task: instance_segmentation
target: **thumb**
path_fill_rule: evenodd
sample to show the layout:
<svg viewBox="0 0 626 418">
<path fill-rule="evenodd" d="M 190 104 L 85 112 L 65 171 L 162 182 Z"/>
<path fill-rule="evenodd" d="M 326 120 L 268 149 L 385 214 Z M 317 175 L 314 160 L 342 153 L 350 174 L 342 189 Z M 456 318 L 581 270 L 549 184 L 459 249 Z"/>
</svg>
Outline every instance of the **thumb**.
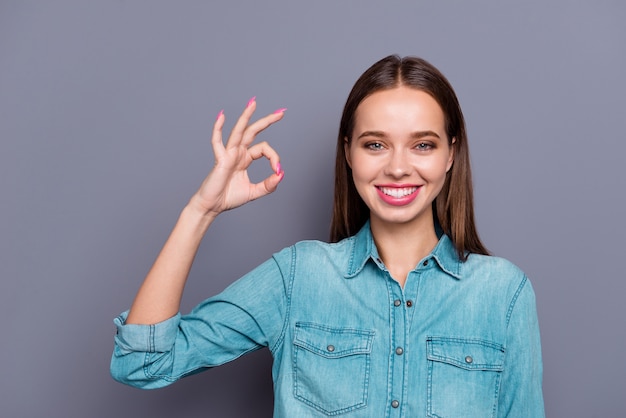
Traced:
<svg viewBox="0 0 626 418">
<path fill-rule="evenodd" d="M 277 188 L 279 183 L 281 182 L 284 177 L 284 171 L 282 171 L 278 174 L 274 173 L 268 177 L 262 182 L 255 184 L 252 193 L 251 200 L 253 200 L 274 192 Z"/>
</svg>

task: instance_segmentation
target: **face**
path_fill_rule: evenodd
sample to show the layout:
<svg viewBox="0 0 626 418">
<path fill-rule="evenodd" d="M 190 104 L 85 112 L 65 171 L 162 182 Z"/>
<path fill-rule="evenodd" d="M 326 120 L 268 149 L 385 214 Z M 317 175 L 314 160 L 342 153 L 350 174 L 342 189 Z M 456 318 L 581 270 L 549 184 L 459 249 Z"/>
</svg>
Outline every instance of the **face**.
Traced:
<svg viewBox="0 0 626 418">
<path fill-rule="evenodd" d="M 356 189 L 370 210 L 370 220 L 373 226 L 408 224 L 433 226 L 432 202 L 442 189 L 446 175 L 453 162 L 453 151 L 445 132 L 445 124 L 443 112 L 437 102 L 428 94 L 419 90 L 402 86 L 397 88 L 377 92 L 369 96 L 360 103 L 355 114 L 355 122 L 351 143 L 346 142 L 346 158 L 351 168 Z"/>
</svg>

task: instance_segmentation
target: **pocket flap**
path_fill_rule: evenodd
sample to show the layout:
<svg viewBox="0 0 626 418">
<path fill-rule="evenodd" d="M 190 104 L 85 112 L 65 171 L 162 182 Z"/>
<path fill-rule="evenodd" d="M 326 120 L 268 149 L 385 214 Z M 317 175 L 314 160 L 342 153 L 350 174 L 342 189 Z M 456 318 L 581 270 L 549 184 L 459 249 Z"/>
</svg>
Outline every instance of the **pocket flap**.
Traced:
<svg viewBox="0 0 626 418">
<path fill-rule="evenodd" d="M 298 346 L 322 356 L 330 358 L 334 358 L 357 354 L 370 353 L 374 333 L 373 331 L 348 328 L 334 328 L 311 323 L 296 323 L 295 328 L 294 344 Z"/>
<path fill-rule="evenodd" d="M 504 366 L 505 349 L 503 345 L 486 340 L 443 337 L 427 337 L 427 355 L 429 360 L 434 361 L 447 363 L 468 370 L 481 370 L 502 371 Z"/>
</svg>

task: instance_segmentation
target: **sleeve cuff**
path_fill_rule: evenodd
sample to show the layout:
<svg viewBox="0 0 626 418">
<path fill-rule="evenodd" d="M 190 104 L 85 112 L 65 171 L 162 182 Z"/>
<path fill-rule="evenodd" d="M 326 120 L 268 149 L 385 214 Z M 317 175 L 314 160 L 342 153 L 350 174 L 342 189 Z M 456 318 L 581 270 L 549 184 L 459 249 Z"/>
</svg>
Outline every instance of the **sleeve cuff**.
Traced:
<svg viewBox="0 0 626 418">
<path fill-rule="evenodd" d="M 113 320 L 117 328 L 117 333 L 115 337 L 116 344 L 122 353 L 139 352 L 166 352 L 170 351 L 174 344 L 177 334 L 181 316 L 180 313 L 160 323 L 148 325 L 130 324 L 125 324 L 129 311 L 125 311 Z"/>
</svg>

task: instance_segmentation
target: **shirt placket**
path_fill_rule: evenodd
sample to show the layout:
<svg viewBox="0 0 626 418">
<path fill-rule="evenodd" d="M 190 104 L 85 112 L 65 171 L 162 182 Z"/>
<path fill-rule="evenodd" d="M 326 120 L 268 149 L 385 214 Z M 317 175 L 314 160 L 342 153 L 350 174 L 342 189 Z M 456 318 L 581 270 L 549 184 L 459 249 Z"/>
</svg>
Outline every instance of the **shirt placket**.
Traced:
<svg viewBox="0 0 626 418">
<path fill-rule="evenodd" d="M 424 260 L 414 271 L 410 272 L 405 283 L 404 290 L 393 278 L 378 259 L 387 276 L 390 299 L 392 304 L 390 319 L 390 345 L 391 349 L 389 367 L 389 385 L 390 389 L 387 412 L 387 417 L 403 417 L 406 410 L 406 403 L 408 399 L 408 373 L 410 373 L 409 360 L 409 342 L 410 324 L 415 308 L 419 284 L 422 272 L 429 264 L 429 260 Z"/>
<path fill-rule="evenodd" d="M 406 399 L 406 377 L 407 366 L 406 347 L 408 331 L 407 321 L 408 317 L 407 312 L 407 301 L 401 287 L 387 272 L 388 278 L 391 305 L 390 326 L 390 337 L 389 385 L 390 390 L 389 395 L 387 413 L 387 417 L 402 417 L 405 409 L 404 403 Z"/>
</svg>

